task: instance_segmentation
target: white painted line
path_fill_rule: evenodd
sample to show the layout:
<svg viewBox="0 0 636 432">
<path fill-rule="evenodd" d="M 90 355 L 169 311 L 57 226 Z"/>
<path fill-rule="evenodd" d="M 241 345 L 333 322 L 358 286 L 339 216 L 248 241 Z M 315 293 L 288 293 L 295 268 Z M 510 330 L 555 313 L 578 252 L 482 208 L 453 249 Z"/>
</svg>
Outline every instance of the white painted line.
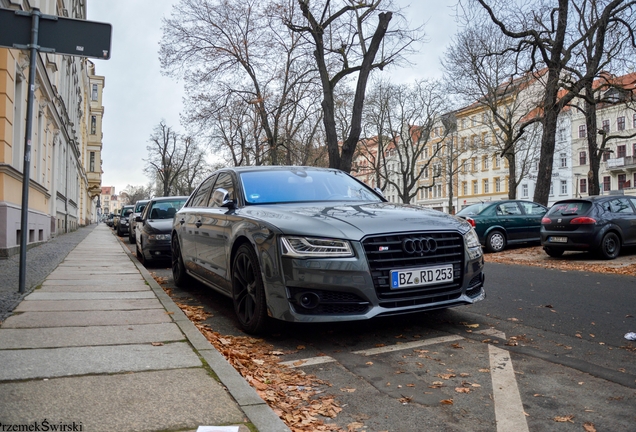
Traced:
<svg viewBox="0 0 636 432">
<path fill-rule="evenodd" d="M 430 339 L 419 341 L 410 342 L 388 346 L 352 352 L 356 354 L 367 356 L 410 349 L 431 345 L 455 341 L 463 339 L 463 337 L 455 335 L 447 336 Z"/>
<path fill-rule="evenodd" d="M 492 328 L 478 332 L 478 333 L 484 335 L 497 337 L 502 339 L 506 339 L 505 334 L 505 333 L 499 330 Z"/>
<path fill-rule="evenodd" d="M 317 357 L 310 358 L 283 362 L 278 364 L 284 365 L 291 368 L 310 366 L 332 362 L 336 362 L 336 360 L 329 356 L 321 356 Z"/>
<path fill-rule="evenodd" d="M 497 432 L 529 432 L 527 422 L 517 384 L 509 352 L 488 344 L 495 413 L 497 428 Z"/>
</svg>

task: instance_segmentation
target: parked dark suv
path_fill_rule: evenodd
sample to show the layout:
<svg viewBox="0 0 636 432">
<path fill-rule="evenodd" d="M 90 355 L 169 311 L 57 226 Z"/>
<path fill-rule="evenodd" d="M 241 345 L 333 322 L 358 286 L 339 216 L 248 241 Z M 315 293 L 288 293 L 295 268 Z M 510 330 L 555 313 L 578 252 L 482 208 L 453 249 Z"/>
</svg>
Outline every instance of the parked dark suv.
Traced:
<svg viewBox="0 0 636 432">
<path fill-rule="evenodd" d="M 133 212 L 134 206 L 132 205 L 127 205 L 122 208 L 116 230 L 118 236 L 120 237 L 129 232 L 129 221 L 128 216 Z"/>
<path fill-rule="evenodd" d="M 184 204 L 188 198 L 187 196 L 173 196 L 169 197 L 164 197 L 154 198 L 148 202 L 144 210 L 140 216 L 136 217 L 136 255 L 143 264 L 153 260 L 167 259 L 171 259 L 171 234 L 174 215 Z"/>
<path fill-rule="evenodd" d="M 554 204 L 542 219 L 541 236 L 541 243 L 546 253 L 553 257 L 559 257 L 567 250 L 596 251 L 603 259 L 615 259 L 619 254 L 622 246 L 636 245 L 636 196 L 595 196 L 586 198 L 563 200 Z"/>
</svg>

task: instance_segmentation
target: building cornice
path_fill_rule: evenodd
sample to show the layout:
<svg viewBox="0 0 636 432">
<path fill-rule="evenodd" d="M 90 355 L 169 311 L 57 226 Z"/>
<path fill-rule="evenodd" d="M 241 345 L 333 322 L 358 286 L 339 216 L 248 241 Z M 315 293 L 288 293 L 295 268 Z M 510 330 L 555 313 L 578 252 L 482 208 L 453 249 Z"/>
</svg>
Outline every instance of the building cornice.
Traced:
<svg viewBox="0 0 636 432">
<path fill-rule="evenodd" d="M 17 180 L 22 182 L 23 178 L 23 174 L 19 171 L 10 165 L 5 163 L 0 163 L 0 174 L 4 174 Z M 37 182 L 30 178 L 29 186 L 34 189 L 43 194 L 47 199 L 51 198 L 49 191 L 43 186 Z"/>
</svg>

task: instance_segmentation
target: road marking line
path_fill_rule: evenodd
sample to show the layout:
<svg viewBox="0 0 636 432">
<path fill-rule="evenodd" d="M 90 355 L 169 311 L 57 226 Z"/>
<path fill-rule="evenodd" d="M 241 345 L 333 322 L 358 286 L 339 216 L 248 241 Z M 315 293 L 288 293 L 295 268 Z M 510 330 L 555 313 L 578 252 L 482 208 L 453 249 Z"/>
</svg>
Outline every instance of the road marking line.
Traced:
<svg viewBox="0 0 636 432">
<path fill-rule="evenodd" d="M 280 364 L 292 368 L 300 367 L 309 366 L 327 363 L 336 362 L 336 359 L 329 356 L 320 356 L 316 357 L 304 359 L 289 361 L 278 363 Z"/>
<path fill-rule="evenodd" d="M 388 346 L 352 352 L 356 354 L 367 356 L 410 349 L 436 344 L 449 342 L 464 339 L 462 336 L 453 335 L 447 336 L 430 339 L 399 344 Z"/>
<path fill-rule="evenodd" d="M 495 409 L 495 413 L 497 428 L 497 432 L 527 432 L 529 431 L 512 364 L 511 357 L 509 352 L 489 344 L 488 347 Z"/>
<path fill-rule="evenodd" d="M 492 328 L 478 332 L 478 333 L 483 335 L 494 336 L 502 339 L 506 339 L 505 334 L 505 333 L 496 329 Z"/>
</svg>

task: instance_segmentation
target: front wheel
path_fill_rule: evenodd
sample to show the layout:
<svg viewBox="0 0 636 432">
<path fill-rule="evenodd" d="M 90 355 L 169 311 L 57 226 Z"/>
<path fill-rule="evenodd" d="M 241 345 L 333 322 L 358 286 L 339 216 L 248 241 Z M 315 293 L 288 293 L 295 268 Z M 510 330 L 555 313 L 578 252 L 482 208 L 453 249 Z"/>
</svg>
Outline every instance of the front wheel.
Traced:
<svg viewBox="0 0 636 432">
<path fill-rule="evenodd" d="M 564 254 L 564 250 L 562 249 L 556 249 L 552 247 L 546 247 L 548 246 L 544 247 L 544 251 L 551 257 L 557 258 L 562 256 Z"/>
<path fill-rule="evenodd" d="M 189 280 L 189 276 L 187 275 L 180 248 L 178 237 L 175 234 L 172 238 L 172 253 L 171 251 L 172 259 L 172 270 L 173 278 L 174 282 L 177 287 L 184 287 Z"/>
<path fill-rule="evenodd" d="M 145 264 L 145 257 L 144 257 L 142 249 L 141 249 L 139 244 L 137 242 L 136 247 L 136 256 L 140 263 Z"/>
<path fill-rule="evenodd" d="M 486 239 L 486 251 L 493 253 L 501 252 L 505 248 L 506 244 L 506 238 L 504 234 L 500 230 L 496 230 L 489 233 Z"/>
<path fill-rule="evenodd" d="M 604 259 L 611 260 L 617 258 L 620 252 L 621 246 L 620 239 L 617 234 L 613 232 L 608 232 L 610 233 L 605 234 L 601 242 L 599 254 Z"/>
<path fill-rule="evenodd" d="M 243 244 L 239 248 L 233 261 L 232 272 L 232 289 L 234 308 L 240 326 L 246 333 L 255 334 L 261 333 L 267 328 L 267 310 L 265 293 L 261 273 L 256 254 L 251 246 L 247 244 Z"/>
</svg>

